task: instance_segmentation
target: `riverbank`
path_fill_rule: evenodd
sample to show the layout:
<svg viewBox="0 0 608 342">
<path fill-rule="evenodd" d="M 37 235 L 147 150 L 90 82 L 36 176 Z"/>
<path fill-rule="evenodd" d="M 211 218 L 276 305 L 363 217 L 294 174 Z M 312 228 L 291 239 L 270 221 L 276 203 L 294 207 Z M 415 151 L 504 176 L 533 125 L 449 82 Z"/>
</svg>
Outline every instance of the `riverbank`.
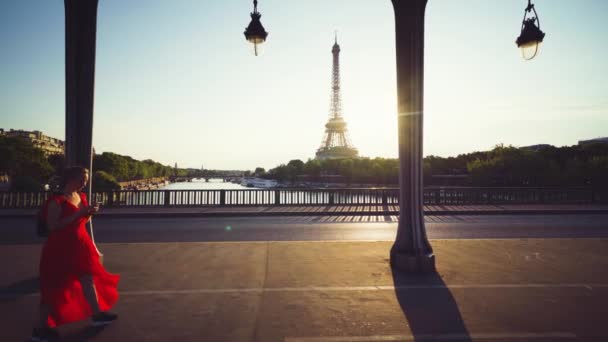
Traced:
<svg viewBox="0 0 608 342">
<path fill-rule="evenodd" d="M 135 180 L 122 182 L 118 183 L 122 190 L 153 190 L 161 188 L 169 183 L 169 177 L 154 177 L 152 178 Z"/>
</svg>

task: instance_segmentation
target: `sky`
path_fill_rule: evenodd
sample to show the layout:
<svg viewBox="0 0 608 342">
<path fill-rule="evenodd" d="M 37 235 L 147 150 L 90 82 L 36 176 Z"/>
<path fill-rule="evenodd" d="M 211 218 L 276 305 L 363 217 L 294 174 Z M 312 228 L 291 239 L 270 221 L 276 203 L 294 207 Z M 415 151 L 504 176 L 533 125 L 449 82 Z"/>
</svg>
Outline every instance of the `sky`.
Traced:
<svg viewBox="0 0 608 342">
<path fill-rule="evenodd" d="M 273 168 L 292 159 L 312 159 L 322 139 L 329 112 L 333 39 L 337 29 L 340 53 L 343 114 L 353 143 L 362 156 L 396 158 L 398 154 L 395 39 L 393 9 L 390 0 L 258 0 L 263 23 L 269 35 L 258 58 L 243 35 L 253 4 L 244 0 L 99 0 L 93 142 L 97 153 L 109 151 L 139 159 L 152 159 L 167 165 L 212 169 L 236 169 Z M 522 146 L 545 143 L 560 146 L 576 144 L 580 140 L 608 135 L 608 0 L 534 0 L 546 36 L 538 58 L 524 62 L 515 44 L 527 0 L 429 0 L 426 12 L 425 50 L 424 155 L 450 156 L 489 149 L 500 143 Z M 62 140 L 65 135 L 64 5 L 61 0 L 0 0 L 0 128 L 38 130 Z"/>
</svg>

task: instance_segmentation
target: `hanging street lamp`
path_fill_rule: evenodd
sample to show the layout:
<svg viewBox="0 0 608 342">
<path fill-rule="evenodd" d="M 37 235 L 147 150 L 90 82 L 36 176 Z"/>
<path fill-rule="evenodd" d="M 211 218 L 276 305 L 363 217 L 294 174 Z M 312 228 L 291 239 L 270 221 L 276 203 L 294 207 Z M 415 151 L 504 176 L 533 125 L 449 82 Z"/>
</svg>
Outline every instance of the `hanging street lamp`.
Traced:
<svg viewBox="0 0 608 342">
<path fill-rule="evenodd" d="M 521 50 L 522 56 L 525 60 L 531 60 L 538 54 L 540 45 L 543 40 L 545 33 L 540 30 L 540 20 L 533 4 L 531 4 L 531 0 L 528 0 L 528 5 L 525 10 L 522 25 L 520 36 L 517 38 L 516 43 Z M 526 16 L 533 11 L 534 15 L 526 19 Z"/>
<path fill-rule="evenodd" d="M 244 34 L 247 40 L 253 44 L 254 48 L 254 52 L 257 57 L 258 54 L 258 45 L 263 43 L 265 41 L 268 34 L 265 30 L 263 26 L 260 21 L 261 15 L 257 10 L 257 0 L 254 0 L 254 10 L 251 14 L 251 21 L 245 31 Z"/>
</svg>

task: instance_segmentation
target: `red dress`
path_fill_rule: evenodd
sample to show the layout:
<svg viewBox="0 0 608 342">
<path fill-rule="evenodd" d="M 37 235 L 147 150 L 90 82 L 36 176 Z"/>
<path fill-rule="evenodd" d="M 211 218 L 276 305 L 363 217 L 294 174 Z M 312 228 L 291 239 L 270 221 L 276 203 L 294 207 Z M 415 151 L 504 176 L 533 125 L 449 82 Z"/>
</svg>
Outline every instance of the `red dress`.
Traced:
<svg viewBox="0 0 608 342">
<path fill-rule="evenodd" d="M 100 311 L 107 311 L 115 304 L 118 298 L 117 286 L 120 276 L 108 273 L 100 262 L 98 252 L 91 238 L 86 229 L 87 218 L 81 218 L 76 220 L 70 225 L 51 232 L 43 247 L 40 264 L 40 282 L 41 304 L 46 304 L 50 309 L 50 314 L 48 318 L 48 326 L 52 327 L 88 318 L 92 315 L 92 310 L 85 298 L 79 279 L 85 275 L 92 275 L 96 290 Z M 50 199 L 56 202 L 61 209 L 61 218 L 72 215 L 80 209 L 59 195 Z M 85 193 L 80 193 L 82 205 L 88 205 Z"/>
</svg>

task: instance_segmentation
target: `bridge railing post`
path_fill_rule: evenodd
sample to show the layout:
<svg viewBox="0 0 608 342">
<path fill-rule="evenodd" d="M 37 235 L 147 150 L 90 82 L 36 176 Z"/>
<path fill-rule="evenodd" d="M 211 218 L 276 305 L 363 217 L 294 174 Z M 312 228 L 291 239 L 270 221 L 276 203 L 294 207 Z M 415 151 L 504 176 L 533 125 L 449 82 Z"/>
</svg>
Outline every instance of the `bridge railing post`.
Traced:
<svg viewBox="0 0 608 342">
<path fill-rule="evenodd" d="M 544 204 L 545 202 L 545 191 L 544 193 L 543 189 L 538 189 L 538 196 L 537 196 L 539 204 Z"/>
<path fill-rule="evenodd" d="M 276 205 L 280 205 L 280 190 L 274 190 L 274 204 Z"/>
<path fill-rule="evenodd" d="M 329 205 L 333 205 L 334 203 L 334 194 L 331 190 L 329 193 L 329 199 L 328 197 L 329 203 Z"/>
<path fill-rule="evenodd" d="M 106 195 L 107 195 L 107 201 L 106 205 L 109 207 L 112 207 L 114 204 L 114 192 L 112 191 L 108 191 Z"/>
<path fill-rule="evenodd" d="M 226 204 L 226 191 L 224 190 L 220 190 L 220 205 L 223 206 Z"/>
<path fill-rule="evenodd" d="M 164 205 L 165 207 L 169 207 L 170 205 L 170 195 L 171 191 L 169 190 L 165 190 L 164 193 Z"/>
</svg>

